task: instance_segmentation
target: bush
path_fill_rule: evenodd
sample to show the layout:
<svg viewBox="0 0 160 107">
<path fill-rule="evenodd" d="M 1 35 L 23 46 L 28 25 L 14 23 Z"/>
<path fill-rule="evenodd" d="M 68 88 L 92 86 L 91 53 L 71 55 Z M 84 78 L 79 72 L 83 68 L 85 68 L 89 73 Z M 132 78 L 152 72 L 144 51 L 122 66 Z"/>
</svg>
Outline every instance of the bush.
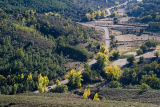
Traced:
<svg viewBox="0 0 160 107">
<path fill-rule="evenodd" d="M 64 93 L 68 91 L 68 89 L 67 85 L 57 85 L 53 90 L 52 88 L 51 92 L 58 93 Z"/>
<path fill-rule="evenodd" d="M 111 88 L 116 88 L 121 87 L 121 83 L 117 81 L 111 81 L 108 86 Z"/>
<path fill-rule="evenodd" d="M 144 57 L 143 56 L 139 58 L 139 63 L 143 63 L 144 61 Z"/>
<path fill-rule="evenodd" d="M 87 64 L 84 65 L 84 70 L 82 74 L 82 78 L 84 83 L 88 83 L 94 81 L 95 80 L 97 76 L 97 72 L 96 71 L 92 71 L 90 66 Z"/>
<path fill-rule="evenodd" d="M 150 88 L 150 86 L 144 83 L 142 83 L 140 87 L 141 92 L 145 92 L 149 90 Z"/>
<path fill-rule="evenodd" d="M 120 55 L 119 51 L 114 51 L 111 58 L 112 60 L 116 60 L 119 59 Z"/>
<path fill-rule="evenodd" d="M 140 50 L 137 50 L 137 55 L 143 54 L 143 50 L 142 49 L 138 49 Z"/>
<path fill-rule="evenodd" d="M 145 83 L 149 85 L 151 88 L 156 89 L 160 89 L 160 79 L 155 76 L 157 75 L 143 75 L 141 81 L 141 83 Z"/>
<path fill-rule="evenodd" d="M 129 55 L 131 56 L 128 56 L 127 60 L 129 64 L 129 65 L 133 65 L 133 64 L 135 60 L 135 56 L 133 55 Z"/>
<path fill-rule="evenodd" d="M 155 41 L 146 41 L 140 48 L 141 51 L 142 49 L 143 53 L 144 53 L 153 49 L 155 49 L 155 47 L 156 47 L 158 43 Z"/>
<path fill-rule="evenodd" d="M 159 54 L 160 53 L 156 52 L 154 54 L 156 58 L 159 58 Z"/>
</svg>

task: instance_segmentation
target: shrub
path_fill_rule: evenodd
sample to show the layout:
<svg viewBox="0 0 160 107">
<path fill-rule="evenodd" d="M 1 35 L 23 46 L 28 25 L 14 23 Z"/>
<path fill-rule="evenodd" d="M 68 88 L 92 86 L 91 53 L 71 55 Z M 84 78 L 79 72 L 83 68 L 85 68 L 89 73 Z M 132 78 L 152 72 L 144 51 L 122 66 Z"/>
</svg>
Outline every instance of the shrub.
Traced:
<svg viewBox="0 0 160 107">
<path fill-rule="evenodd" d="M 144 57 L 143 56 L 139 58 L 139 63 L 143 63 L 144 61 Z"/>
<path fill-rule="evenodd" d="M 84 83 L 91 82 L 94 80 L 95 80 L 95 79 L 97 76 L 97 72 L 96 71 L 92 71 L 90 66 L 87 64 L 85 64 L 83 74 L 82 72 L 82 77 L 84 81 L 83 80 Z"/>
<path fill-rule="evenodd" d="M 111 81 L 108 86 L 111 88 L 116 88 L 121 87 L 121 83 L 117 81 Z"/>
<path fill-rule="evenodd" d="M 146 83 L 147 84 L 152 88 L 156 89 L 160 89 L 160 79 L 155 76 L 157 75 L 143 75 L 142 78 L 141 83 Z"/>
<path fill-rule="evenodd" d="M 120 55 L 119 51 L 114 51 L 112 55 L 112 60 L 117 60 L 120 56 Z"/>
<path fill-rule="evenodd" d="M 141 92 L 145 92 L 149 90 L 150 86 L 144 83 L 142 83 L 140 87 Z"/>
<path fill-rule="evenodd" d="M 143 54 L 143 50 L 142 49 L 138 49 L 140 50 L 137 50 L 137 55 Z"/>
<path fill-rule="evenodd" d="M 159 58 L 159 54 L 160 53 L 156 52 L 154 54 L 156 58 Z"/>
<path fill-rule="evenodd" d="M 64 93 L 68 91 L 68 89 L 67 85 L 57 85 L 53 90 L 52 88 L 51 92 L 60 93 Z"/>
<path fill-rule="evenodd" d="M 133 55 L 129 55 L 131 56 L 128 56 L 127 60 L 129 64 L 129 65 L 133 65 L 133 64 L 135 60 L 135 56 Z"/>
<path fill-rule="evenodd" d="M 140 48 L 143 52 L 143 53 L 147 51 L 148 50 L 146 45 L 142 45 Z"/>
<path fill-rule="evenodd" d="M 143 53 L 155 48 L 156 47 L 158 43 L 154 41 L 146 41 L 140 48 L 143 52 Z"/>
</svg>

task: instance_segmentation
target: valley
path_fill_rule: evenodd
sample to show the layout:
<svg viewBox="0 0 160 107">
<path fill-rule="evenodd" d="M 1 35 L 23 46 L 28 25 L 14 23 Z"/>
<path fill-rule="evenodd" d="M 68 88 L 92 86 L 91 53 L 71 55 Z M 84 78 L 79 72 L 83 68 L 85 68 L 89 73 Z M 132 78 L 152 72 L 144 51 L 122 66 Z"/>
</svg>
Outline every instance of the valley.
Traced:
<svg viewBox="0 0 160 107">
<path fill-rule="evenodd" d="M 152 0 L 141 1 L 133 0 L 100 0 L 99 2 L 95 0 L 67 0 L 49 0 L 48 2 L 42 1 L 30 0 L 30 2 L 22 1 L 2 1 L 0 3 L 0 61 L 0 106 L 33 107 L 37 106 L 52 107 L 78 107 L 147 107 L 158 107 L 160 104 L 160 56 L 160 35 L 159 31 L 160 27 L 160 12 L 157 8 L 159 7 L 160 3 L 156 0 L 153 3 Z"/>
</svg>

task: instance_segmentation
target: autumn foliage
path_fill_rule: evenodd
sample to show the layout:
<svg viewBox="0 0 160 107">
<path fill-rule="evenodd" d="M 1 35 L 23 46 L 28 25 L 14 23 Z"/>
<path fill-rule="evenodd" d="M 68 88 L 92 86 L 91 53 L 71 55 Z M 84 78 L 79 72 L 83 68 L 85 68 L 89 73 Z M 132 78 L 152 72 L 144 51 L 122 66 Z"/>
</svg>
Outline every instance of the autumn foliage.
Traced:
<svg viewBox="0 0 160 107">
<path fill-rule="evenodd" d="M 83 81 L 81 72 L 77 71 L 76 71 L 72 69 L 72 70 L 68 72 L 65 76 L 66 79 L 69 79 L 69 81 L 68 85 L 72 87 L 73 88 L 78 88 L 82 86 L 82 83 L 81 82 Z"/>
<path fill-rule="evenodd" d="M 105 45 L 102 45 L 100 49 L 100 53 L 101 52 L 108 55 L 109 53 L 109 51 Z"/>
<path fill-rule="evenodd" d="M 96 101 L 100 101 L 99 96 L 98 98 L 98 94 L 97 92 L 94 96 L 94 99 L 92 100 Z"/>
<path fill-rule="evenodd" d="M 40 74 L 39 73 L 38 80 L 38 90 L 42 93 L 46 92 L 45 91 L 45 87 L 46 88 L 49 82 L 49 80 L 47 76 L 44 76 L 44 77 Z"/>
<path fill-rule="evenodd" d="M 87 99 L 90 95 L 91 93 L 90 94 L 90 89 L 85 89 L 84 91 L 83 98 Z"/>
<path fill-rule="evenodd" d="M 113 80 L 119 80 L 122 74 L 122 72 L 120 68 L 115 65 L 113 66 L 108 66 L 104 69 L 107 76 L 107 79 L 112 81 Z"/>
</svg>

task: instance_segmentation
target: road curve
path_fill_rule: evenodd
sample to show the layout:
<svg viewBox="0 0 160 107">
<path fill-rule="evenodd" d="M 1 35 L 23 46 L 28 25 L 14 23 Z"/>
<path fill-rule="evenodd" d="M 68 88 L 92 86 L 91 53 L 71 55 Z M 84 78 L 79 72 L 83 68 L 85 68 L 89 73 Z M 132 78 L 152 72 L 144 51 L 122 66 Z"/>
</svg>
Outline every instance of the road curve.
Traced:
<svg viewBox="0 0 160 107">
<path fill-rule="evenodd" d="M 127 64 L 128 63 L 127 58 L 122 58 L 124 59 L 119 59 L 115 61 L 112 62 L 111 65 L 116 65 L 120 67 L 121 68 Z M 144 56 L 142 57 L 146 58 L 151 58 L 155 57 L 154 53 L 156 52 L 152 51 L 150 52 L 148 52 L 141 55 L 135 57 L 136 61 L 138 61 L 140 57 Z"/>
</svg>

